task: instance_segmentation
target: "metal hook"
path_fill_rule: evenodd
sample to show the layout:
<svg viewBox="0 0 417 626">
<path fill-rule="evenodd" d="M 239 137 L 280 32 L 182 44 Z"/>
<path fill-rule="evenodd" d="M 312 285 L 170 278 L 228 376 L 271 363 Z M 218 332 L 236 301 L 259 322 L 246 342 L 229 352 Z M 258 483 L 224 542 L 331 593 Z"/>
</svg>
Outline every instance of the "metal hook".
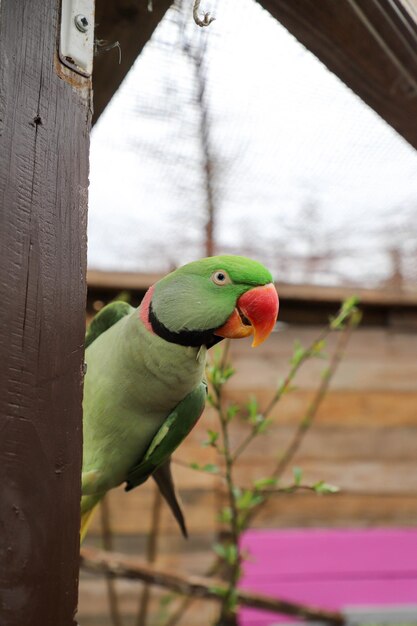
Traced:
<svg viewBox="0 0 417 626">
<path fill-rule="evenodd" d="M 200 0 L 194 0 L 193 11 L 193 17 L 196 24 L 201 27 L 207 27 L 217 18 L 211 17 L 209 12 L 204 12 L 202 20 L 199 16 L 198 13 L 200 5 Z"/>
</svg>

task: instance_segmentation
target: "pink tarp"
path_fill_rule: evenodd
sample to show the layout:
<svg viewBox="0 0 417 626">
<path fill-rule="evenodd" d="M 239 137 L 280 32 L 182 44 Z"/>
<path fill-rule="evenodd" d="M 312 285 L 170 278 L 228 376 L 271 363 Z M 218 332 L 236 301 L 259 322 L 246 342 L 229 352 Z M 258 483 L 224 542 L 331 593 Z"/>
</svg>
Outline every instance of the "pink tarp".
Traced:
<svg viewBox="0 0 417 626">
<path fill-rule="evenodd" d="M 309 530 L 288 531 L 248 531 L 243 538 L 242 547 L 250 553 L 249 560 L 245 561 L 242 588 L 273 596 L 330 609 L 341 609 L 346 606 L 353 606 L 417 604 L 417 529 L 387 530 Z M 288 617 L 274 615 L 257 610 L 243 609 L 240 614 L 240 626 L 266 626 L 291 621 Z"/>
</svg>

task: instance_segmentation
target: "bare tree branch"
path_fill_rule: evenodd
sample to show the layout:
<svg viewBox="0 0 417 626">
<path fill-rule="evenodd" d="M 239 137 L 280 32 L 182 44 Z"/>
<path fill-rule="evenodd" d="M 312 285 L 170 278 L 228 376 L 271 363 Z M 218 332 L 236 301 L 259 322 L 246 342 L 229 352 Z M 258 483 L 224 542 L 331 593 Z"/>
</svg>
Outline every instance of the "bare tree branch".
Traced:
<svg viewBox="0 0 417 626">
<path fill-rule="evenodd" d="M 132 559 L 128 559 L 123 555 L 111 552 L 102 551 L 91 548 L 83 548 L 81 552 L 81 566 L 90 572 L 134 580 L 141 580 L 151 584 L 166 588 L 181 594 L 221 602 L 223 596 L 227 591 L 228 585 L 221 580 L 187 575 L 163 569 Z M 337 626 L 342 626 L 346 623 L 342 614 L 265 596 L 252 593 L 238 589 L 237 600 L 239 605 L 290 615 L 309 621 L 320 621 Z"/>
</svg>

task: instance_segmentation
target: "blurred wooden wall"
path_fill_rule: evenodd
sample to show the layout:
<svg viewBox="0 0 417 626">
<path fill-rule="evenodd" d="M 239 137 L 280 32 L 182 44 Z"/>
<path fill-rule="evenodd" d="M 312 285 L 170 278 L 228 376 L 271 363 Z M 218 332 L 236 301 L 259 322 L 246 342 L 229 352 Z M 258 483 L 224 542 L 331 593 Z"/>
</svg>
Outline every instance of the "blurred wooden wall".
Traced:
<svg viewBox="0 0 417 626">
<path fill-rule="evenodd" d="M 286 476 L 288 482 L 292 482 L 291 469 L 295 464 L 304 470 L 303 483 L 325 480 L 340 486 L 340 493 L 328 496 L 305 493 L 275 496 L 255 521 L 258 528 L 323 527 L 414 526 L 417 522 L 417 336 L 409 325 L 388 324 L 362 327 L 352 337 L 345 357 L 331 385 L 331 389 Z M 190 536 L 188 541 L 183 540 L 164 503 L 162 508 L 158 563 L 191 573 L 204 573 L 212 558 L 210 547 L 220 529 L 215 515 L 222 501 L 222 489 L 219 478 L 176 465 L 174 469 L 187 517 Z M 254 350 L 246 340 L 232 342 L 231 357 L 237 373 L 228 386 L 228 399 L 244 403 L 253 394 L 264 407 L 272 395 L 278 380 L 286 374 L 295 339 L 306 345 L 317 336 L 320 327 L 288 324 L 275 334 L 263 345 Z M 316 389 L 325 364 L 321 359 L 306 364 L 297 378 L 297 389 L 285 397 L 273 412 L 274 422 L 267 434 L 259 437 L 245 453 L 236 474 L 242 484 L 269 474 L 277 456 L 284 450 Z M 116 550 L 143 557 L 149 528 L 154 492 L 153 481 L 128 494 L 119 489 L 112 492 L 108 499 Z M 104 581 L 83 575 L 80 590 L 80 626 L 107 625 L 108 608 Z M 183 462 L 216 463 L 216 451 L 202 446 L 208 428 L 217 429 L 213 411 L 207 410 L 199 424 L 174 456 Z M 131 618 L 124 621 L 125 626 L 136 624 L 132 617 L 138 607 L 140 584 L 118 580 L 122 611 Z M 204 623 L 201 603 L 197 603 L 180 623 L 186 625 L 209 624 L 212 605 L 204 604 Z M 90 544 L 100 545 L 100 516 L 96 515 L 88 540 Z M 243 422 L 236 422 L 233 438 L 236 444 L 244 437 L 246 426 Z M 334 344 L 334 336 L 329 344 L 329 352 Z M 158 610 L 158 599 L 153 605 Z"/>
</svg>

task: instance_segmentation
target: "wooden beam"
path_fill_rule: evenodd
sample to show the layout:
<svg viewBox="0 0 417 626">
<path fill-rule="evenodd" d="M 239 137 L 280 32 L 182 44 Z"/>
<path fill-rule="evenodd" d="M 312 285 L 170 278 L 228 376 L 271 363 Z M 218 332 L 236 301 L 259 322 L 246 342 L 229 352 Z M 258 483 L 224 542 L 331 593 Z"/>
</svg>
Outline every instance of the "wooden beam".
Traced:
<svg viewBox="0 0 417 626">
<path fill-rule="evenodd" d="M 91 85 L 89 80 L 61 66 L 57 56 L 60 8 L 60 0 L 2 0 L 0 7 L 0 419 L 0 620 L 1 626 L 73 626 L 77 601 L 80 504 L 82 367 L 86 286 L 86 226 Z"/>
<path fill-rule="evenodd" d="M 164 274 L 145 272 L 141 273 L 137 272 L 128 272 L 88 270 L 87 275 L 87 281 L 89 288 L 98 289 L 109 289 L 124 290 L 122 289 L 146 290 L 153 284 L 162 278 Z"/>
<path fill-rule="evenodd" d="M 93 80 L 94 96 L 94 106 L 93 123 L 96 122 L 111 99 L 166 12 L 173 0 L 140 0 L 97 0 L 96 9 L 96 25 L 95 36 L 97 44 L 97 54 L 94 60 Z M 109 46 L 117 42 L 118 46 L 106 51 Z"/>
<path fill-rule="evenodd" d="M 407 0 L 257 0 L 266 9 L 329 68 L 405 138 L 412 145 L 417 148 L 417 13 L 415 4 Z"/>
</svg>

